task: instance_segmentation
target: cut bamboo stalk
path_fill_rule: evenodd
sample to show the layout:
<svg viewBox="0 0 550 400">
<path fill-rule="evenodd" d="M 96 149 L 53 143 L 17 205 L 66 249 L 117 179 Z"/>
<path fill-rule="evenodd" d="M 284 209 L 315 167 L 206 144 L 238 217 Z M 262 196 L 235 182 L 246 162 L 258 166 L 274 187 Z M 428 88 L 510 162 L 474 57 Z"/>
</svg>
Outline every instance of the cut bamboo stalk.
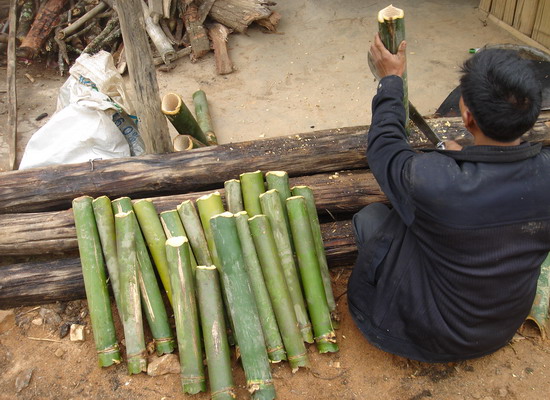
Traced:
<svg viewBox="0 0 550 400">
<path fill-rule="evenodd" d="M 207 145 L 216 145 L 218 144 L 216 136 L 214 131 L 212 122 L 209 110 L 209 106 L 205 92 L 201 90 L 197 90 L 193 95 L 193 99 L 195 110 L 196 119 L 202 131 L 206 137 Z"/>
<path fill-rule="evenodd" d="M 196 259 L 199 265 L 211 265 L 213 264 L 208 245 L 203 228 L 201 224 L 201 221 L 193 203 L 189 200 L 185 200 L 177 207 L 177 211 L 184 227 L 193 252 L 196 256 Z"/>
<path fill-rule="evenodd" d="M 120 287 L 119 270 L 117 252 L 117 245 L 115 225 L 115 220 L 110 199 L 106 196 L 102 196 L 92 201 L 93 209 L 102 249 L 107 269 L 117 308 L 121 309 Z"/>
<path fill-rule="evenodd" d="M 296 186 L 292 188 L 292 195 L 304 197 L 309 217 L 309 220 L 315 246 L 316 253 L 325 291 L 326 298 L 331 314 L 333 317 L 336 310 L 336 303 L 334 297 L 329 269 L 325 251 L 323 239 L 318 216 L 313 191 L 308 186 Z"/>
<path fill-rule="evenodd" d="M 207 242 L 213 264 L 219 268 L 220 267 L 217 249 L 215 244 L 210 222 L 210 219 L 214 216 L 225 212 L 219 191 L 199 197 L 196 201 L 196 203 L 200 217 L 201 222 Z"/>
<path fill-rule="evenodd" d="M 261 325 L 254 297 L 246 271 L 235 219 L 232 213 L 225 212 L 211 218 L 210 222 L 220 261 L 220 270 L 224 288 L 228 301 L 227 305 L 229 309 L 233 323 L 247 382 L 247 387 L 253 399 L 259 399 L 266 400 L 275 398 L 275 392 Z"/>
<path fill-rule="evenodd" d="M 529 314 L 526 320 L 532 320 L 537 326 L 540 332 L 542 339 L 545 340 L 548 338 L 548 332 L 550 320 L 549 315 L 550 291 L 550 253 L 543 262 L 541 266 L 541 271 L 538 279 L 535 299 Z"/>
<path fill-rule="evenodd" d="M 206 391 L 206 385 L 203 364 L 203 357 L 197 307 L 195 295 L 194 282 L 190 259 L 190 250 L 187 238 L 181 236 L 171 238 L 166 241 L 166 252 L 169 263 L 171 284 L 173 288 L 173 305 L 180 359 L 181 381 L 184 394 L 194 394 Z"/>
<path fill-rule="evenodd" d="M 160 219 L 167 239 L 174 237 L 181 236 L 188 238 L 187 234 L 177 211 L 175 210 L 169 210 L 160 213 Z M 192 250 L 190 250 L 190 258 L 193 274 L 197 266 L 197 263 L 194 255 Z"/>
<path fill-rule="evenodd" d="M 309 343 L 313 343 L 313 336 L 309 319 L 301 287 L 299 273 L 298 273 L 290 240 L 290 236 L 283 216 L 284 212 L 279 195 L 276 190 L 270 190 L 260 196 L 263 213 L 269 218 L 270 225 L 275 239 L 284 275 L 293 304 L 297 319 L 303 339 Z"/>
<path fill-rule="evenodd" d="M 300 367 L 308 367 L 310 366 L 304 342 L 297 321 L 293 303 L 289 293 L 283 270 L 279 260 L 278 251 L 267 216 L 263 215 L 258 215 L 249 219 L 249 224 L 252 236 L 259 259 L 276 318 L 291 368 L 295 371 Z"/>
<path fill-rule="evenodd" d="M 188 135 L 184 135 L 178 134 L 180 135 L 175 136 L 173 140 L 174 151 L 186 151 L 198 148 L 205 147 L 206 145 L 193 137 L 194 136 Z"/>
<path fill-rule="evenodd" d="M 284 171 L 268 171 L 265 177 L 267 185 L 268 190 L 276 189 L 280 197 L 282 206 L 284 211 L 283 216 L 284 214 L 285 221 L 290 237 L 291 245 L 294 252 L 294 244 L 292 240 L 292 235 L 289 222 L 288 215 L 286 208 L 286 199 L 292 196 L 289 181 L 288 173 Z"/>
<path fill-rule="evenodd" d="M 147 370 L 147 354 L 143 326 L 138 278 L 138 263 L 136 254 L 135 239 L 135 232 L 134 219 L 132 218 L 133 210 L 125 213 L 119 213 L 115 215 L 116 240 L 120 281 L 120 294 L 121 304 L 120 311 L 124 332 L 127 360 L 128 374 L 138 374 Z"/>
<path fill-rule="evenodd" d="M 401 42 L 405 40 L 405 26 L 404 11 L 391 5 L 379 11 L 378 15 L 379 33 L 381 40 L 386 48 L 393 54 L 397 54 Z M 408 127 L 409 123 L 408 89 L 407 74 L 406 69 L 402 76 L 403 82 L 403 89 L 404 93 L 403 100 L 406 116 L 405 123 L 405 127 Z"/>
<path fill-rule="evenodd" d="M 169 322 L 168 316 L 161 292 L 143 235 L 139 227 L 139 224 L 134 212 L 130 215 L 134 222 L 136 254 L 139 266 L 138 273 L 138 278 L 140 287 L 141 303 L 152 334 L 156 349 L 157 355 L 172 353 L 175 348 L 175 342 L 174 335 Z M 113 212 L 116 214 L 133 211 L 132 202 L 128 197 L 123 197 L 112 201 Z"/>
<path fill-rule="evenodd" d="M 93 212 L 92 198 L 88 196 L 81 196 L 72 201 L 79 250 L 86 293 L 99 365 L 105 367 L 120 363 L 121 359 L 114 326 L 106 280 L 105 270 L 99 236 Z"/>
<path fill-rule="evenodd" d="M 325 291 L 317 257 L 313 235 L 311 230 L 310 221 L 305 200 L 302 196 L 294 196 L 287 199 L 287 206 L 297 254 L 306 299 L 314 331 L 316 344 L 320 353 L 333 352 L 337 352 L 336 335 L 332 326 L 330 311 L 327 302 Z"/>
<path fill-rule="evenodd" d="M 172 303 L 172 294 L 168 269 L 168 262 L 166 256 L 165 246 L 166 238 L 165 234 L 153 203 L 148 199 L 137 200 L 133 205 L 133 208 L 137 217 L 141 229 L 161 280 L 170 301 Z"/>
<path fill-rule="evenodd" d="M 212 400 L 228 400 L 236 398 L 235 389 L 232 373 L 229 344 L 226 334 L 226 328 L 221 290 L 217 268 L 214 266 L 198 266 L 196 272 L 196 286 L 198 303 L 208 370 L 209 382 Z"/>
<path fill-rule="evenodd" d="M 243 200 L 244 208 L 251 217 L 262 213 L 262 210 L 259 198 L 260 195 L 265 192 L 264 178 L 262 173 L 259 169 L 258 171 L 245 173 L 240 174 L 240 180 Z"/>
<path fill-rule="evenodd" d="M 162 111 L 180 134 L 185 135 L 190 135 L 206 145 L 208 143 L 206 135 L 202 131 L 196 120 L 181 98 L 181 96 L 175 93 L 168 93 L 162 97 Z"/>
<path fill-rule="evenodd" d="M 224 182 L 225 196 L 226 203 L 228 211 L 235 214 L 239 212 L 244 210 L 240 181 L 236 179 L 232 179 Z"/>
<path fill-rule="evenodd" d="M 275 316 L 258 257 L 248 223 L 248 215 L 245 210 L 235 214 L 234 213 L 238 235 L 240 241 L 244 259 L 246 271 L 248 275 L 258 310 L 261 325 L 269 358 L 271 362 L 276 363 L 287 359 L 286 354 Z"/>
</svg>

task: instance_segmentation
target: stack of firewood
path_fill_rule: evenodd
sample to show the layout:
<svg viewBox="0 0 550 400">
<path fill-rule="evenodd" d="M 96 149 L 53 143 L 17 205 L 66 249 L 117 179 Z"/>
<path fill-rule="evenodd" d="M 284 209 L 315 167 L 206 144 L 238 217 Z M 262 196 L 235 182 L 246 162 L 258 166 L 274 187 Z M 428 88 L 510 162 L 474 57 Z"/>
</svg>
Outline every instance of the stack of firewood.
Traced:
<svg viewBox="0 0 550 400">
<path fill-rule="evenodd" d="M 197 60 L 213 49 L 215 53 L 217 71 L 220 75 L 230 73 L 234 70 L 227 51 L 227 37 L 232 32 L 245 32 L 250 24 L 254 22 L 270 31 L 275 31 L 281 15 L 269 8 L 276 3 L 259 0 L 146 0 L 140 0 L 143 7 L 144 27 L 148 34 L 156 65 L 167 64 L 183 56 L 190 56 L 192 61 Z M 117 67 L 122 74 L 126 68 L 123 43 L 118 13 L 124 12 L 123 7 L 117 7 L 116 0 L 42 0 L 37 7 L 36 0 L 20 0 L 17 10 L 17 24 L 18 56 L 29 59 L 44 57 L 49 66 L 57 63 L 61 76 L 81 53 L 93 54 L 101 50 L 109 51 L 113 54 Z M 7 20 L 2 26 L 7 30 L 8 25 Z"/>
</svg>

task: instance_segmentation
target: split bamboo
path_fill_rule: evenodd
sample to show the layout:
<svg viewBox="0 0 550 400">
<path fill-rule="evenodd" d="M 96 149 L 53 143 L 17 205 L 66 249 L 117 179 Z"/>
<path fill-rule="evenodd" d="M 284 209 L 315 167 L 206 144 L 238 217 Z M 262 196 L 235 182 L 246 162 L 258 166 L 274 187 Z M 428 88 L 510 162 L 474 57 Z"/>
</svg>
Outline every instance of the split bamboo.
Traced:
<svg viewBox="0 0 550 400">
<path fill-rule="evenodd" d="M 244 208 L 251 217 L 262 213 L 262 209 L 260 203 L 259 196 L 266 191 L 262 172 L 258 170 L 259 171 L 244 173 L 240 174 L 240 180 L 243 200 Z"/>
<path fill-rule="evenodd" d="M 333 352 L 339 351 L 336 342 L 336 335 L 332 326 L 330 311 L 327 302 L 322 278 L 316 253 L 315 244 L 311 230 L 310 221 L 305 200 L 302 196 L 294 196 L 287 199 L 287 206 L 297 254 L 302 281 L 315 336 L 315 340 L 320 353 Z"/>
<path fill-rule="evenodd" d="M 197 121 L 201 129 L 206 137 L 207 145 L 216 145 L 218 144 L 216 136 L 214 131 L 212 122 L 209 110 L 209 106 L 205 92 L 201 90 L 197 90 L 193 95 L 193 100 L 195 109 L 195 113 Z"/>
<path fill-rule="evenodd" d="M 172 237 L 166 241 L 166 252 L 169 263 L 171 284 L 173 288 L 173 305 L 180 359 L 181 381 L 184 394 L 194 394 L 206 391 L 206 385 L 203 364 L 203 357 L 197 307 L 195 295 L 194 282 L 190 259 L 190 249 L 186 237 Z"/>
<path fill-rule="evenodd" d="M 269 293 L 289 362 L 291 367 L 294 371 L 300 367 L 310 367 L 307 353 L 294 311 L 294 306 L 288 288 L 280 261 L 278 255 L 278 250 L 271 229 L 268 218 L 261 214 L 249 219 L 249 225 L 261 266 L 266 285 Z"/>
<path fill-rule="evenodd" d="M 206 145 L 209 141 L 201 129 L 195 118 L 185 104 L 181 96 L 175 93 L 169 93 L 163 96 L 161 105 L 162 111 L 178 132 L 183 135 L 190 135 Z"/>
<path fill-rule="evenodd" d="M 99 364 L 101 368 L 120 363 L 121 359 L 114 326 L 106 280 L 105 270 L 99 236 L 93 212 L 92 198 L 88 196 L 82 196 L 73 200 L 73 209 L 84 281 L 89 310 Z"/>
<path fill-rule="evenodd" d="M 283 216 L 284 214 L 285 221 L 290 237 L 291 245 L 294 252 L 294 244 L 292 240 L 292 235 L 289 222 L 288 215 L 286 208 L 286 199 L 292 196 L 289 181 L 288 173 L 284 171 L 268 171 L 265 176 L 268 190 L 277 190 L 280 197 L 282 206 L 284 211 Z"/>
<path fill-rule="evenodd" d="M 213 264 L 208 245 L 199 215 L 198 215 L 194 205 L 190 200 L 185 200 L 176 208 L 185 229 L 193 252 L 196 256 L 197 261 L 199 265 L 204 265 L 208 266 Z"/>
</svg>

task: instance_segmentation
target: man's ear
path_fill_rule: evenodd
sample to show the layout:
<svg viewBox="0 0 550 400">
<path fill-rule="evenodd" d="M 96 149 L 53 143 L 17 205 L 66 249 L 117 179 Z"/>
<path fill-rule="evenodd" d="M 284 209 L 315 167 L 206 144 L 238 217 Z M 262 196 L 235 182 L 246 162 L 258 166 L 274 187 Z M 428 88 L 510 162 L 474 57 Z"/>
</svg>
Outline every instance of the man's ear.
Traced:
<svg viewBox="0 0 550 400">
<path fill-rule="evenodd" d="M 460 108 L 462 118 L 465 128 L 470 132 L 474 131 L 478 129 L 477 124 L 473 116 L 473 115 L 468 108 L 463 102 Z"/>
</svg>

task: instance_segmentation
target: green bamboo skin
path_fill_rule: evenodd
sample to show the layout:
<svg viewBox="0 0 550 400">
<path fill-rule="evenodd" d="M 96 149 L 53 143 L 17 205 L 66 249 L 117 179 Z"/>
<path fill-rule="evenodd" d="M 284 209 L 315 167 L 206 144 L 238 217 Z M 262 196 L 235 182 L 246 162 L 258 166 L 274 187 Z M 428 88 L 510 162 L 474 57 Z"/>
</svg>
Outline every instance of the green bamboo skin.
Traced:
<svg viewBox="0 0 550 400">
<path fill-rule="evenodd" d="M 107 367 L 121 362 L 119 347 L 117 342 L 107 286 L 104 262 L 101 250 L 100 240 L 93 212 L 92 198 L 88 196 L 83 196 L 74 199 L 72 203 L 78 243 L 86 294 L 99 365 L 101 367 Z"/>
<path fill-rule="evenodd" d="M 307 353 L 294 311 L 294 307 L 286 282 L 283 270 L 279 260 L 277 247 L 275 241 L 268 219 L 265 215 L 258 215 L 249 219 L 249 224 L 252 236 L 258 255 L 266 285 L 269 293 L 273 308 L 291 368 L 295 370 L 300 367 L 310 367 Z"/>
<path fill-rule="evenodd" d="M 284 210 L 282 206 L 279 194 L 276 190 L 269 190 L 260 196 L 263 213 L 268 217 L 279 254 L 280 259 L 285 278 L 292 301 L 293 301 L 294 309 L 303 339 L 308 343 L 314 342 L 311 324 L 308 316 L 305 302 L 301 287 L 300 280 L 290 241 L 290 235 L 287 229 L 284 217 Z"/>
<path fill-rule="evenodd" d="M 163 354 L 172 353 L 175 348 L 175 340 L 173 332 L 171 328 L 159 285 L 155 273 L 146 245 L 135 214 L 130 215 L 134 222 L 136 253 L 139 267 L 138 272 L 138 277 L 140 288 L 141 304 L 154 340 L 156 351 L 159 356 Z M 123 197 L 112 201 L 113 213 L 119 213 L 133 211 L 131 200 L 127 197 Z"/>
<path fill-rule="evenodd" d="M 212 400 L 230 400 L 236 398 L 234 382 L 232 372 L 229 343 L 226 334 L 226 329 L 221 289 L 217 268 L 214 266 L 198 266 L 195 277 L 198 303 L 205 350 L 207 363 L 211 395 Z"/>
<path fill-rule="evenodd" d="M 254 297 L 245 267 L 245 263 L 237 230 L 236 222 L 233 214 L 226 212 L 212 218 L 210 221 L 221 264 L 220 271 L 224 289 L 228 300 L 228 305 L 233 323 L 247 382 L 248 389 L 254 399 L 270 400 L 275 398 L 275 392 L 267 353 L 261 325 Z"/>
<path fill-rule="evenodd" d="M 324 287 L 329 310 L 333 313 L 336 311 L 336 304 L 333 292 L 330 274 L 321 230 L 313 192 L 308 186 L 296 186 L 292 188 L 292 194 L 295 196 L 302 196 L 305 200 L 311 229 L 315 245 L 316 252 Z"/>
<path fill-rule="evenodd" d="M 265 192 L 264 178 L 262 172 L 258 170 L 259 171 L 244 173 L 240 175 L 240 179 L 244 208 L 250 217 L 263 213 L 259 199 L 260 195 Z"/>
<path fill-rule="evenodd" d="M 116 248 L 115 221 L 110 199 L 106 196 L 102 196 L 92 201 L 92 205 L 104 257 L 107 269 L 117 308 L 120 308 L 121 301 L 119 291 L 119 271 Z"/>
<path fill-rule="evenodd" d="M 201 142 L 207 145 L 208 141 L 206 135 L 204 134 L 196 120 L 183 101 L 180 95 L 173 93 L 167 93 L 162 99 L 161 107 L 162 111 L 178 132 L 179 134 L 192 136 Z"/>
<path fill-rule="evenodd" d="M 382 42 L 387 49 L 393 54 L 397 54 L 400 45 L 403 40 L 405 40 L 405 22 L 403 10 L 397 8 L 390 5 L 379 12 L 378 16 L 379 34 Z M 406 114 L 405 127 L 408 127 L 409 121 L 408 91 L 407 72 L 405 71 L 402 77 L 404 93 L 403 102 Z"/>
<path fill-rule="evenodd" d="M 185 200 L 176 208 L 185 230 L 193 252 L 199 265 L 212 265 L 213 263 L 205 234 L 201 222 L 200 218 L 193 204 L 190 200 Z"/>
<path fill-rule="evenodd" d="M 245 263 L 245 267 L 249 278 L 256 303 L 264 337 L 269 359 L 274 363 L 287 359 L 283 343 L 271 302 L 268 290 L 265 283 L 263 274 L 248 223 L 248 215 L 245 210 L 234 215 L 237 227 L 238 235 L 240 241 Z"/>
<path fill-rule="evenodd" d="M 171 238 L 166 241 L 166 251 L 170 272 L 171 285 L 174 289 L 173 294 L 173 307 L 176 326 L 177 339 L 180 359 L 181 375 L 181 381 L 184 393 L 193 394 L 206 391 L 206 384 L 203 363 L 203 357 L 197 307 L 195 295 L 194 280 L 190 259 L 190 250 L 187 238 L 179 236 Z"/>
<path fill-rule="evenodd" d="M 549 320 L 550 285 L 550 253 L 543 262 L 541 266 L 541 271 L 538 280 L 535 298 L 531 310 L 527 319 L 534 321 L 538 328 L 543 339 L 548 338 L 548 333 L 547 329 Z"/>
<path fill-rule="evenodd" d="M 277 190 L 278 193 L 281 199 L 281 203 L 283 207 L 284 213 L 285 222 L 287 226 L 287 231 L 289 232 L 292 249 L 294 252 L 294 248 L 288 215 L 286 208 L 286 199 L 292 196 L 291 191 L 289 184 L 289 180 L 288 173 L 284 171 L 268 171 L 265 177 L 266 179 L 268 190 Z"/>
<path fill-rule="evenodd" d="M 223 213 L 224 211 L 223 203 L 219 192 L 216 192 L 199 197 L 196 202 L 201 222 L 207 242 L 213 264 L 218 267 L 220 266 L 218 256 L 217 248 L 216 248 L 211 228 L 210 219 L 214 216 Z"/>
<path fill-rule="evenodd" d="M 170 210 L 163 212 L 159 215 L 163 229 L 167 238 L 168 239 L 172 237 L 182 236 L 188 238 L 187 234 L 177 211 L 178 210 Z M 193 274 L 197 266 L 196 260 L 192 250 L 190 250 L 190 257 L 192 268 Z"/>
<path fill-rule="evenodd" d="M 236 179 L 232 179 L 224 182 L 225 195 L 226 203 L 228 211 L 234 214 L 244 210 L 241 187 L 240 181 Z"/>
<path fill-rule="evenodd" d="M 287 207 L 292 230 L 295 240 L 295 245 L 305 294 L 314 331 L 316 344 L 320 353 L 333 352 L 337 352 L 336 336 L 332 325 L 330 313 L 326 298 L 325 291 L 316 253 L 314 240 L 310 225 L 310 221 L 305 200 L 302 196 L 294 196 L 287 199 Z"/>
<path fill-rule="evenodd" d="M 168 269 L 168 262 L 166 256 L 165 246 L 166 236 L 162 227 L 159 217 L 153 204 L 149 199 L 135 201 L 133 207 L 141 229 L 154 262 L 165 290 L 171 303 L 172 303 L 172 294 Z"/>
<path fill-rule="evenodd" d="M 209 145 L 216 145 L 218 144 L 216 136 L 214 131 L 209 109 L 207 98 L 205 92 L 201 90 L 197 90 L 193 95 L 193 101 L 198 124 L 206 137 L 206 143 Z"/>
<path fill-rule="evenodd" d="M 121 305 L 120 312 L 124 330 L 127 359 L 128 374 L 138 374 L 147 370 L 147 354 L 143 326 L 138 278 L 138 264 L 135 245 L 135 229 L 133 215 L 133 210 L 126 213 L 119 213 L 115 215 L 116 240 L 120 281 L 120 289 Z"/>
</svg>

